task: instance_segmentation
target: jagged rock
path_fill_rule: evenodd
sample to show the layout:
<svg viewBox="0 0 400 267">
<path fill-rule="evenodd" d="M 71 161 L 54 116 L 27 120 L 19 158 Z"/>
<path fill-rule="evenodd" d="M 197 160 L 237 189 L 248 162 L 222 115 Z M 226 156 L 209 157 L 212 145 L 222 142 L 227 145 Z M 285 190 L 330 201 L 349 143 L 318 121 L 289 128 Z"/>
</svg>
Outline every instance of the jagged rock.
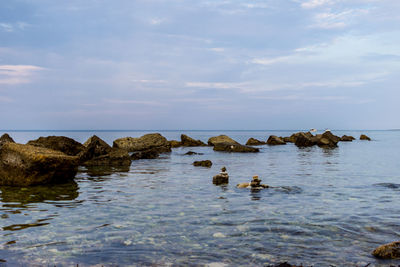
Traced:
<svg viewBox="0 0 400 267">
<path fill-rule="evenodd" d="M 7 143 L 15 143 L 15 141 L 6 133 L 4 134 L 0 137 L 0 150 L 2 146 Z"/>
<path fill-rule="evenodd" d="M 314 145 L 317 143 L 315 139 L 314 139 L 312 135 L 311 134 L 311 138 L 308 134 L 301 132 L 299 133 L 297 133 L 295 137 L 295 145 L 298 147 L 309 147 Z M 292 136 L 294 135 L 291 136 L 292 140 L 293 140 Z"/>
<path fill-rule="evenodd" d="M 131 162 L 131 159 L 128 152 L 124 150 L 116 148 L 113 148 L 104 141 L 95 135 L 91 137 L 85 143 L 85 147 L 83 151 L 78 154 L 79 159 L 83 166 L 130 166 Z"/>
<path fill-rule="evenodd" d="M 398 242 L 394 242 L 382 245 L 375 249 L 372 253 L 372 255 L 378 258 L 385 259 L 400 259 L 400 241 L 396 241 Z"/>
<path fill-rule="evenodd" d="M 318 146 L 326 148 L 333 148 L 337 147 L 337 143 L 340 141 L 340 137 L 333 135 L 330 131 L 327 131 L 322 134 L 323 135 L 318 135 L 313 139 L 316 140 Z"/>
<path fill-rule="evenodd" d="M 240 144 L 228 136 L 224 135 L 219 135 L 221 136 L 212 137 L 208 139 L 208 145 L 213 146 L 214 146 L 219 143 Z"/>
<path fill-rule="evenodd" d="M 322 138 L 326 138 L 336 143 L 338 143 L 339 142 L 341 138 L 340 137 L 333 134 L 332 133 L 331 131 L 326 131 L 322 134 Z"/>
<path fill-rule="evenodd" d="M 272 135 L 268 138 L 267 143 L 269 145 L 285 145 L 286 143 L 283 139 L 274 135 Z"/>
<path fill-rule="evenodd" d="M 146 159 L 153 159 L 158 158 L 160 153 L 156 150 L 158 149 L 150 149 L 148 150 L 135 152 L 131 155 L 131 159 L 133 160 Z"/>
<path fill-rule="evenodd" d="M 171 148 L 175 148 L 180 147 L 182 146 L 181 142 L 180 142 L 176 140 L 172 140 L 167 142 L 170 144 Z"/>
<path fill-rule="evenodd" d="M 212 166 L 212 162 L 209 160 L 205 160 L 201 161 L 197 161 L 193 162 L 193 165 L 196 166 L 206 167 L 210 168 Z"/>
<path fill-rule="evenodd" d="M 360 135 L 360 140 L 366 140 L 371 141 L 371 138 L 363 134 Z"/>
<path fill-rule="evenodd" d="M 352 136 L 343 135 L 340 139 L 340 141 L 345 142 L 351 142 L 356 139 Z"/>
<path fill-rule="evenodd" d="M 254 138 L 249 138 L 247 142 L 246 143 L 247 146 L 253 146 L 264 145 L 267 143 L 262 141 L 261 141 Z"/>
<path fill-rule="evenodd" d="M 213 184 L 217 185 L 228 184 L 229 182 L 229 176 L 227 172 L 226 171 L 226 167 L 222 167 L 221 170 L 221 172 L 213 177 Z"/>
<path fill-rule="evenodd" d="M 39 137 L 38 139 L 29 141 L 27 144 L 30 145 L 46 148 L 62 152 L 68 155 L 74 156 L 84 150 L 84 146 L 80 143 L 70 138 L 63 136 L 49 136 L 47 137 Z"/>
<path fill-rule="evenodd" d="M 259 150 L 260 149 L 249 146 L 245 146 L 240 144 L 228 143 L 215 143 L 214 146 L 213 150 L 216 151 L 235 152 L 240 152 L 244 153 L 251 152 L 259 152 Z"/>
<path fill-rule="evenodd" d="M 137 138 L 128 137 L 116 139 L 113 143 L 113 147 L 123 149 L 129 152 L 143 151 L 151 149 L 157 149 L 158 153 L 167 152 L 171 152 L 171 145 L 165 137 L 158 133 L 153 133 L 151 134 L 146 134 L 141 137 Z"/>
<path fill-rule="evenodd" d="M 186 152 L 184 155 L 203 155 L 203 153 L 199 153 L 191 151 Z"/>
<path fill-rule="evenodd" d="M 0 185 L 21 186 L 26 186 L 53 183 L 59 183 L 71 180 L 75 177 L 78 167 L 78 159 L 74 156 L 69 156 L 61 152 L 45 148 L 27 145 L 12 143 L 6 143 L 0 150 Z"/>
<path fill-rule="evenodd" d="M 200 140 L 196 140 L 184 134 L 182 134 L 181 137 L 181 146 L 186 146 L 190 147 L 199 146 L 208 146 L 205 143 Z"/>
<path fill-rule="evenodd" d="M 311 132 L 297 132 L 299 133 L 295 133 L 290 136 L 288 140 L 290 140 L 287 142 L 296 143 L 297 138 L 301 135 L 302 137 L 306 136 L 304 137 L 312 138 L 313 136 Z"/>
</svg>

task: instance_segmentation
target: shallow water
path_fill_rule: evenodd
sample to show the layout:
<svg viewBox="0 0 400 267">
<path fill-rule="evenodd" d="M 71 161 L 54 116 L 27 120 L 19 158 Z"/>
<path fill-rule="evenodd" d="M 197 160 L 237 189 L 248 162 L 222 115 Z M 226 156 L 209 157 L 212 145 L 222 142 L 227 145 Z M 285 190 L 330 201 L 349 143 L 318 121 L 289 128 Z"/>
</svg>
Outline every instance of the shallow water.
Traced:
<svg viewBox="0 0 400 267">
<path fill-rule="evenodd" d="M 8 261 L 0 265 L 45 266 L 89 266 L 99 264 L 110 266 L 214 264 L 218 266 L 259 266 L 285 261 L 295 264 L 322 266 L 383 266 L 400 263 L 400 261 L 384 261 L 373 258 L 370 254 L 373 249 L 384 243 L 400 240 L 400 152 L 400 131 L 362 131 L 371 137 L 373 141 L 340 142 L 338 148 L 329 151 L 318 147 L 300 149 L 292 144 L 281 146 L 260 146 L 261 153 L 243 154 L 215 152 L 209 147 L 173 149 L 172 153 L 163 155 L 158 159 L 133 161 L 130 169 L 109 171 L 81 168 L 74 182 L 68 184 L 25 188 L 0 187 L 0 259 Z M 145 132 L 9 132 L 15 141 L 23 143 L 40 136 L 65 135 L 83 142 L 94 133 L 111 144 L 114 139 L 126 136 L 142 136 Z M 294 132 L 266 131 L 234 131 L 225 133 L 242 143 L 251 137 L 266 140 L 270 134 L 287 136 Z M 236 183 L 249 181 L 254 174 L 258 174 L 264 183 L 277 187 L 258 191 L 235 188 Z M 169 139 L 178 139 L 182 132 L 206 142 L 209 137 L 224 133 L 224 131 L 160 132 Z M 226 166 L 231 178 L 228 186 L 212 185 L 212 176 L 218 173 L 222 166 Z M 212 168 L 193 167 L 193 161 L 207 159 L 213 162 Z M 333 131 L 336 135 L 348 134 L 359 138 L 359 131 Z M 203 155 L 182 155 L 190 150 L 203 153 Z"/>
</svg>

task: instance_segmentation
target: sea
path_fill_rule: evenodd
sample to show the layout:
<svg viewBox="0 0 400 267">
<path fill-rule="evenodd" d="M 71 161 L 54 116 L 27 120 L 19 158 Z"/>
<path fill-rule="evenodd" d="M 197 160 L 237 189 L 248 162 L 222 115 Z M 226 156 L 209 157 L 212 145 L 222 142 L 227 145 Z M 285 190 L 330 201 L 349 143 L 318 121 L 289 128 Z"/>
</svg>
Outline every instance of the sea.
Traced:
<svg viewBox="0 0 400 267">
<path fill-rule="evenodd" d="M 27 187 L 14 187 L 0 186 L 0 266 L 256 266 L 267 266 L 284 262 L 306 266 L 381 266 L 400 265 L 400 260 L 378 260 L 370 254 L 379 245 L 400 240 L 400 131 L 353 131 L 331 130 L 336 135 L 352 135 L 358 139 L 352 142 L 340 142 L 337 149 L 324 149 L 319 147 L 299 148 L 292 144 L 277 146 L 260 146 L 260 153 L 234 153 L 216 152 L 210 147 L 192 147 L 174 148 L 171 153 L 162 154 L 159 158 L 133 161 L 130 168 L 98 170 L 81 167 L 74 181 L 65 184 Z M 84 143 L 91 135 L 97 135 L 111 145 L 114 139 L 128 136 L 137 137 L 153 131 L 7 131 L 16 142 L 23 143 L 41 136 L 67 136 Z M 210 137 L 225 134 L 243 144 L 251 137 L 266 141 L 270 135 L 288 136 L 299 130 L 283 131 L 157 131 L 170 140 L 180 140 L 181 133 L 206 142 Z M 257 174 L 264 184 L 269 184 L 271 188 L 260 190 L 235 188 L 238 183 L 250 181 Z M 227 185 L 215 186 L 211 179 L 225 166 L 230 177 Z M 212 168 L 193 167 L 193 161 L 212 160 Z M 358 141 L 360 134 L 367 134 L 373 141 Z M 188 150 L 203 154 L 197 155 L 185 155 Z"/>
</svg>

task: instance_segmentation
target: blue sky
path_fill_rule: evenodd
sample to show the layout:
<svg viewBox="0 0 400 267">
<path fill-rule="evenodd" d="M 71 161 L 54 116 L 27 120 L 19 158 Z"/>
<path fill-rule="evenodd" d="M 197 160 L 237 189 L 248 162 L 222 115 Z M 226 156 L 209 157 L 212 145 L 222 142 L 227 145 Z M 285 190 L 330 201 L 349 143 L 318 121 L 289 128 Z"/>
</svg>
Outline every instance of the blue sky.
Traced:
<svg viewBox="0 0 400 267">
<path fill-rule="evenodd" d="M 400 128 L 400 89 L 400 0 L 238 0 L 68 0 L 8 0 L 0 2 L 0 129 L 309 129 L 385 129 Z"/>
</svg>

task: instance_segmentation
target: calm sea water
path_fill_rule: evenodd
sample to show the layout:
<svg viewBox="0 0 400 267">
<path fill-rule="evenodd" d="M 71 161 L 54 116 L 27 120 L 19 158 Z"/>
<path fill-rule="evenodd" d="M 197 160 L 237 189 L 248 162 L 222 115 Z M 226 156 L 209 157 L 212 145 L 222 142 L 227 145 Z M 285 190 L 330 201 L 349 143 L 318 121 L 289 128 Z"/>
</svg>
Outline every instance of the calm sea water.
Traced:
<svg viewBox="0 0 400 267">
<path fill-rule="evenodd" d="M 8 261 L 3 266 L 87 266 L 98 265 L 111 266 L 164 265 L 259 266 L 285 261 L 297 264 L 325 266 L 386 266 L 400 262 L 376 260 L 370 254 L 373 249 L 384 243 L 400 240 L 400 131 L 362 131 L 371 137 L 373 141 L 341 142 L 338 149 L 326 150 L 317 147 L 300 149 L 292 144 L 281 146 L 261 146 L 261 153 L 242 154 L 215 152 L 210 147 L 173 149 L 172 153 L 162 155 L 159 159 L 133 161 L 130 169 L 106 173 L 81 168 L 74 182 L 61 185 L 22 188 L 0 187 L 0 259 Z M 114 139 L 127 136 L 138 137 L 148 132 L 9 132 L 16 142 L 24 143 L 39 136 L 66 135 L 82 143 L 94 133 L 111 144 Z M 181 132 L 206 142 L 209 137 L 225 133 L 243 144 L 250 137 L 266 140 L 270 134 L 287 136 L 295 131 L 195 131 L 191 132 L 169 131 L 161 133 L 169 139 L 179 139 Z M 249 181 L 255 174 L 274 188 L 257 191 L 234 188 L 237 183 Z M 231 178 L 228 186 L 212 185 L 212 176 L 218 173 L 222 166 L 226 166 Z M 193 167 L 193 161 L 208 159 L 213 162 L 212 168 Z M 332 131 L 338 135 L 346 134 L 359 137 L 360 131 Z M 190 150 L 203 153 L 204 155 L 187 156 L 182 154 Z"/>
</svg>

